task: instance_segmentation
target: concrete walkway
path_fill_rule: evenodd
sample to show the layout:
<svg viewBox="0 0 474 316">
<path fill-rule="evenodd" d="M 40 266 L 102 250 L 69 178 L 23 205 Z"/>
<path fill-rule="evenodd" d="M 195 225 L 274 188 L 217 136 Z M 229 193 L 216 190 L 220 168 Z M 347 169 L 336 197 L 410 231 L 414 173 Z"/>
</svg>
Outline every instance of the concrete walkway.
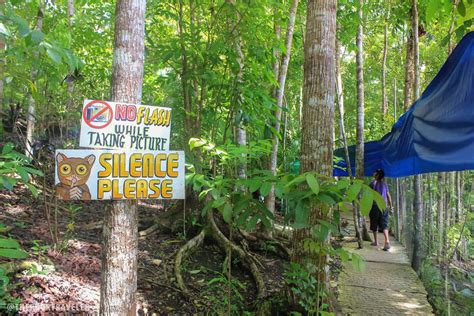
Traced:
<svg viewBox="0 0 474 316">
<path fill-rule="evenodd" d="M 412 268 L 405 249 L 400 243 L 391 239 L 392 247 L 389 252 L 382 251 L 383 235 L 378 236 L 380 247 L 371 246 L 369 242 L 364 242 L 364 248 L 359 251 L 356 239 L 352 237 L 354 231 L 346 230 L 343 247 L 351 252 L 359 253 L 365 260 L 365 269 L 361 272 L 354 270 L 351 262 L 346 263 L 340 275 L 338 283 L 339 293 L 338 298 L 342 312 L 338 315 L 433 315 L 432 307 L 427 300 L 427 294 L 423 285 Z M 353 227 L 353 221 L 349 221 L 349 228 Z"/>
</svg>

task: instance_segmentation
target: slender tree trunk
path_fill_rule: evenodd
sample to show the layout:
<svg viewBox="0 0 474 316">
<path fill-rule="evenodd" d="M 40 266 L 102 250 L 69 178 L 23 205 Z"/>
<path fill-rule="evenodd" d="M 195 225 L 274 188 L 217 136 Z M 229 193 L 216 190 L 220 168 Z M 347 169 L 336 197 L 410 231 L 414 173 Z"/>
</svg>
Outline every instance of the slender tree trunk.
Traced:
<svg viewBox="0 0 474 316">
<path fill-rule="evenodd" d="M 407 41 L 407 51 L 405 65 L 405 78 L 404 97 L 404 101 L 403 105 L 405 112 L 411 106 L 413 98 L 413 93 L 414 71 L 414 66 L 413 43 L 413 33 L 412 30 L 409 34 Z"/>
<path fill-rule="evenodd" d="M 364 2 L 363 0 L 359 0 L 360 5 L 359 12 L 359 23 L 356 42 L 357 42 L 357 52 L 356 56 L 357 72 L 357 111 L 356 160 L 356 175 L 358 179 L 364 179 L 364 114 L 365 108 L 364 85 L 363 70 L 364 72 L 363 51 L 363 10 Z M 365 218 L 360 214 L 360 207 L 359 204 L 356 208 L 356 212 L 359 224 L 362 228 L 362 239 L 368 241 L 372 241 L 367 229 L 365 222 Z"/>
<path fill-rule="evenodd" d="M 350 160 L 348 148 L 348 144 L 345 132 L 344 119 L 344 103 L 343 86 L 341 72 L 340 68 L 341 52 L 340 42 L 336 38 L 335 52 L 336 50 L 336 64 L 335 68 L 336 74 L 336 93 L 339 116 L 339 123 L 341 136 L 343 143 L 348 174 L 352 181 L 353 177 Z M 361 250 L 363 248 L 363 244 L 359 227 L 357 213 L 355 204 L 353 204 L 353 214 L 354 226 L 358 242 L 358 246 Z"/>
<path fill-rule="evenodd" d="M 242 95 L 241 90 L 243 85 L 244 67 L 244 58 L 242 38 L 239 31 L 239 24 L 241 17 L 240 13 L 237 9 L 235 0 L 226 0 L 226 2 L 235 8 L 235 21 L 234 24 L 230 18 L 229 21 L 229 26 L 234 42 L 234 47 L 236 54 L 236 62 L 238 66 L 238 70 L 235 74 L 235 84 L 232 98 L 232 102 L 235 107 L 237 113 L 243 113 L 242 105 Z M 236 123 L 234 136 L 234 140 L 238 145 L 245 146 L 247 145 L 247 133 L 243 118 L 240 121 Z M 237 175 L 241 178 L 246 178 L 246 163 L 244 160 L 237 168 Z"/>
<path fill-rule="evenodd" d="M 428 175 L 428 189 L 429 193 L 428 202 L 428 206 L 426 210 L 428 213 L 428 247 L 429 255 L 431 256 L 432 254 L 434 237 L 433 236 L 434 219 L 433 212 L 433 202 L 432 181 L 432 175 L 430 172 Z"/>
<path fill-rule="evenodd" d="M 112 206 L 107 208 L 104 221 L 101 287 L 100 315 L 136 315 L 137 264 L 138 230 L 137 201 L 125 200 L 112 202 Z M 118 0 L 116 6 L 114 51 L 112 81 L 112 101 L 119 102 L 133 103 L 137 104 L 141 102 L 144 65 L 144 35 L 146 0 Z"/>
<path fill-rule="evenodd" d="M 387 11 L 385 19 L 384 32 L 384 45 L 383 50 L 382 71 L 382 112 L 383 116 L 386 116 L 388 112 L 388 106 L 386 90 L 386 65 L 388 49 L 388 20 L 390 12 L 390 7 Z"/>
<path fill-rule="evenodd" d="M 438 173 L 438 191 L 439 191 L 437 207 L 437 228 L 438 234 L 437 238 L 438 244 L 438 263 L 440 263 L 442 259 L 443 239 L 445 227 L 444 224 L 444 194 L 445 196 L 444 185 L 445 173 L 440 172 L 442 173 Z"/>
<path fill-rule="evenodd" d="M 6 47 L 6 45 L 5 40 L 3 36 L 0 36 L 0 110 L 3 110 L 4 102 L 4 67 L 5 61 L 4 54 Z M 4 13 L 5 0 L 0 0 L 0 14 L 3 15 Z"/>
<path fill-rule="evenodd" d="M 35 125 L 35 107 L 36 109 L 34 96 L 33 95 L 31 90 L 28 95 L 28 104 L 27 127 L 25 147 L 25 155 L 30 158 L 34 157 L 33 156 L 33 151 L 32 147 L 33 143 L 33 136 Z M 42 30 L 43 22 L 43 1 L 40 1 L 38 10 L 36 23 L 35 30 L 40 31 Z M 33 63 L 31 74 L 31 80 L 35 85 L 38 73 L 35 63 Z M 34 60 L 38 60 L 39 56 L 39 51 L 33 51 L 33 56 Z"/>
<path fill-rule="evenodd" d="M 285 51 L 282 57 L 281 66 L 279 73 L 278 80 L 279 85 L 276 92 L 276 104 L 277 108 L 275 114 L 275 121 L 274 129 L 275 129 L 272 142 L 272 149 L 269 164 L 269 168 L 272 174 L 276 175 L 278 149 L 279 145 L 279 134 L 282 116 L 282 109 L 285 85 L 289 63 L 290 61 L 293 36 L 296 14 L 299 0 L 292 0 L 289 15 L 289 20 L 287 26 L 285 45 Z M 266 198 L 266 206 L 273 214 L 275 210 L 275 188 L 273 183 L 270 191 Z"/>
<path fill-rule="evenodd" d="M 334 99 L 335 87 L 335 55 L 336 15 L 336 0 L 309 0 L 307 9 L 306 36 L 304 50 L 305 59 L 304 64 L 304 80 L 303 115 L 301 151 L 301 172 L 314 171 L 332 177 L 333 161 Z M 311 229 L 299 229 L 294 231 L 293 236 L 294 250 L 292 254 L 292 260 L 302 264 L 312 264 L 319 268 L 317 277 L 319 289 L 322 291 L 327 281 L 327 256 L 321 252 L 317 255 L 308 253 L 304 249 L 303 243 L 306 238 L 311 238 Z M 309 219 L 309 225 L 314 226 L 319 219 L 325 219 L 329 210 L 319 203 L 311 207 Z M 319 308 L 319 295 L 315 308 Z"/>
<path fill-rule="evenodd" d="M 414 175 L 414 191 L 415 195 L 414 200 L 414 238 L 413 247 L 412 266 L 416 272 L 420 271 L 422 261 L 424 257 L 423 224 L 423 207 L 422 184 L 422 179 L 421 175 Z M 420 77 L 419 54 L 418 24 L 418 17 L 417 0 L 412 0 L 412 24 L 413 42 L 414 64 L 414 81 L 415 99 L 417 100 L 420 95 Z"/>
<path fill-rule="evenodd" d="M 66 140 L 70 139 L 69 138 L 69 127 L 67 113 L 72 113 L 74 110 L 74 95 L 73 97 L 74 89 L 74 79 L 75 81 L 74 72 L 68 75 L 66 80 L 67 84 L 67 92 L 68 96 L 66 116 L 65 118 Z M 75 11 L 74 6 L 74 0 L 67 0 L 67 9 L 68 19 L 69 31 L 72 33 L 74 22 L 74 15 Z"/>
</svg>

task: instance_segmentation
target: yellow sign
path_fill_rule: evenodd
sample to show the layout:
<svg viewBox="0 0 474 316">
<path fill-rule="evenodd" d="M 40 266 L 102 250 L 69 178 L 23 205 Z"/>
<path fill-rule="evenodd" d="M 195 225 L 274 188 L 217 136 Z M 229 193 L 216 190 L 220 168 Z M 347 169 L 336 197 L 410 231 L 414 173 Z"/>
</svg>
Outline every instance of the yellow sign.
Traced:
<svg viewBox="0 0 474 316">
<path fill-rule="evenodd" d="M 185 199 L 185 183 L 184 152 L 178 151 L 153 152 L 149 151 L 97 150 L 57 150 L 55 156 L 56 163 L 55 184 L 56 195 L 61 199 L 68 200 L 151 199 Z"/>
</svg>

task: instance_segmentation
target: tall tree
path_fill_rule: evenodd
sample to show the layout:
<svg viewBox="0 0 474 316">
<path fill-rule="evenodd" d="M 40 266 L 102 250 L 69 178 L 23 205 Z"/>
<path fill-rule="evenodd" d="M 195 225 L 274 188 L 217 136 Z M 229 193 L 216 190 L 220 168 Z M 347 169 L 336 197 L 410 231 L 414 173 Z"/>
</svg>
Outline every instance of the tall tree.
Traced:
<svg viewBox="0 0 474 316">
<path fill-rule="evenodd" d="M 356 41 L 357 47 L 356 60 L 357 76 L 356 74 L 357 88 L 357 120 L 356 143 L 356 177 L 360 179 L 364 178 L 364 114 L 365 109 L 364 82 L 363 42 L 363 10 L 364 2 L 363 0 L 359 0 L 359 22 Z M 356 213 L 360 227 L 362 227 L 362 240 L 371 241 L 371 239 L 366 226 L 364 217 L 361 216 L 360 211 L 360 207 L 359 204 L 356 208 Z"/>
<path fill-rule="evenodd" d="M 272 149 L 269 164 L 269 168 L 273 175 L 276 175 L 277 163 L 277 157 L 279 145 L 279 135 L 282 117 L 282 110 L 285 87 L 286 80 L 291 54 L 293 36 L 297 9 L 299 0 L 292 0 L 290 9 L 285 42 L 285 51 L 283 54 L 278 78 L 278 86 L 276 92 L 276 105 L 275 118 L 274 133 L 272 143 Z M 266 198 L 266 207 L 274 214 L 275 208 L 275 188 L 273 184 L 272 187 Z"/>
<path fill-rule="evenodd" d="M 384 35 L 383 50 L 382 71 L 382 76 L 381 74 L 382 80 L 382 113 L 384 116 L 387 115 L 388 110 L 388 106 L 386 90 L 386 67 L 388 48 L 388 21 L 390 13 L 390 3 L 388 4 L 389 8 L 387 9 L 384 21 Z"/>
<path fill-rule="evenodd" d="M 103 243 L 103 251 L 101 279 L 100 315 L 136 315 L 137 264 L 138 230 L 137 201 L 132 200 L 114 201 L 111 206 L 107 208 L 104 222 Z M 145 16 L 146 0 L 118 0 L 116 4 L 114 50 L 112 80 L 112 101 L 132 103 L 141 103 L 144 65 L 144 46 Z"/>
<path fill-rule="evenodd" d="M 423 207 L 422 184 L 422 179 L 421 175 L 414 175 L 414 221 L 413 251 L 412 260 L 412 268 L 419 273 L 421 266 L 424 255 L 423 242 Z M 417 0 L 412 0 L 411 23 L 412 27 L 413 41 L 414 67 L 414 81 L 415 99 L 417 100 L 420 95 L 420 82 L 419 49 L 418 24 L 418 15 Z"/>
<path fill-rule="evenodd" d="M 33 151 L 32 147 L 33 143 L 33 136 L 35 125 L 36 118 L 35 115 L 35 110 L 36 106 L 32 91 L 30 91 L 28 97 L 28 105 L 27 126 L 25 146 L 25 155 L 31 159 L 33 155 Z M 37 31 L 41 31 L 43 27 L 43 14 L 44 16 L 43 0 L 40 0 L 39 4 L 35 29 Z M 38 74 L 37 66 L 33 63 L 31 74 L 31 80 L 35 85 Z M 37 61 L 39 57 L 39 50 L 35 50 L 33 54 L 33 58 Z"/>
<path fill-rule="evenodd" d="M 242 114 L 243 112 L 243 106 L 242 89 L 244 82 L 244 63 L 245 57 L 243 51 L 243 42 L 239 27 L 241 18 L 241 14 L 236 6 L 236 0 L 226 0 L 235 11 L 235 23 L 229 23 L 229 27 L 234 43 L 234 47 L 236 56 L 237 70 L 235 74 L 235 82 L 232 95 L 232 105 L 236 108 L 236 112 Z M 247 131 L 244 122 L 243 115 L 239 115 L 240 119 L 236 123 L 234 135 L 234 142 L 242 146 L 247 146 Z M 240 178 L 246 178 L 247 171 L 246 170 L 246 163 L 242 162 L 237 168 L 237 173 Z"/>
<path fill-rule="evenodd" d="M 6 47 L 4 35 L 0 35 L 0 110 L 3 110 L 4 90 L 4 61 L 5 63 L 4 56 L 4 52 Z M 5 0 L 0 0 L 0 14 L 3 15 L 4 13 Z"/>
<path fill-rule="evenodd" d="M 332 176 L 333 154 L 334 110 L 335 84 L 335 51 L 336 29 L 336 0 L 309 0 L 307 9 L 306 36 L 304 48 L 304 69 L 302 130 L 301 153 L 301 172 L 314 171 L 328 176 Z M 318 272 L 318 284 L 324 285 L 327 279 L 326 270 L 327 259 L 325 254 L 311 255 L 305 252 L 303 245 L 304 240 L 312 236 L 311 229 L 299 229 L 294 231 L 293 236 L 294 250 L 292 260 L 301 263 L 310 263 L 320 268 Z M 309 223 L 312 227 L 318 220 L 326 218 L 328 210 L 321 205 L 313 205 L 310 210 Z"/>
<path fill-rule="evenodd" d="M 335 67 L 336 75 L 336 96 L 338 108 L 340 133 L 343 143 L 345 155 L 345 159 L 347 166 L 347 170 L 350 178 L 353 179 L 349 153 L 348 148 L 348 144 L 345 131 L 344 118 L 344 101 L 343 86 L 340 62 L 341 64 L 341 46 L 339 41 L 336 37 L 335 53 L 336 51 L 336 63 Z M 363 244 L 359 227 L 357 214 L 356 207 L 353 207 L 353 213 L 354 225 L 359 248 L 363 248 Z"/>
</svg>

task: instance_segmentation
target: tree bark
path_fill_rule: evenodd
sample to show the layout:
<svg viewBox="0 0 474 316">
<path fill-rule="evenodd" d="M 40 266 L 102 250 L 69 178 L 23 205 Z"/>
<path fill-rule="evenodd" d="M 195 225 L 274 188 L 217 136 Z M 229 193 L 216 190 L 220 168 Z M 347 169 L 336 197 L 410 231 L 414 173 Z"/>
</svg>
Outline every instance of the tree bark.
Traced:
<svg viewBox="0 0 474 316">
<path fill-rule="evenodd" d="M 67 114 L 69 111 L 69 113 L 74 111 L 74 99 L 73 95 L 74 91 L 74 79 L 75 81 L 74 73 L 70 74 L 69 74 L 66 80 L 67 86 L 68 101 L 67 102 Z M 67 0 L 67 10 L 69 30 L 72 33 L 74 22 L 74 14 L 75 10 L 74 5 L 74 0 Z M 66 114 L 66 121 L 65 125 L 66 129 L 66 140 L 70 139 L 69 138 L 69 133 L 68 128 L 69 130 L 68 118 Z"/>
<path fill-rule="evenodd" d="M 238 70 L 235 74 L 235 81 L 234 90 L 232 93 L 232 102 L 236 109 L 236 113 L 243 113 L 241 87 L 243 86 L 244 66 L 243 42 L 239 30 L 239 24 L 241 17 L 240 12 L 235 8 L 236 4 L 235 0 L 226 0 L 226 2 L 234 7 L 235 11 L 235 23 L 229 23 L 229 28 L 234 39 L 234 47 L 236 54 L 236 62 L 238 66 Z M 234 137 L 235 143 L 241 146 L 247 146 L 247 133 L 243 118 L 242 117 L 236 124 Z M 237 174 L 239 178 L 246 178 L 247 168 L 245 158 L 243 158 L 243 162 L 237 166 Z"/>
<path fill-rule="evenodd" d="M 357 42 L 357 52 L 356 56 L 357 74 L 357 120 L 356 143 L 356 177 L 359 179 L 364 179 L 364 113 L 365 109 L 364 80 L 363 74 L 364 70 L 363 53 L 363 10 L 364 2 L 363 0 L 359 0 L 360 5 L 359 12 L 359 23 L 356 42 Z M 362 229 L 362 239 L 368 241 L 372 241 L 366 226 L 364 217 L 360 213 L 360 206 L 356 205 L 356 214 L 358 219 L 359 225 Z"/>
<path fill-rule="evenodd" d="M 31 90 L 28 95 L 28 103 L 27 126 L 25 148 L 25 155 L 29 158 L 33 158 L 33 151 L 32 147 L 33 143 L 33 136 L 35 125 L 35 107 L 36 109 L 34 96 L 33 95 Z M 43 22 L 43 1 L 40 1 L 38 10 L 37 15 L 37 19 L 36 23 L 35 30 L 40 31 L 42 30 Z M 38 73 L 35 63 L 33 63 L 31 74 L 31 80 L 35 85 Z M 33 53 L 33 59 L 38 61 L 39 55 L 39 51 L 35 50 Z"/>
<path fill-rule="evenodd" d="M 414 67 L 413 44 L 413 33 L 412 30 L 409 34 L 407 41 L 407 50 L 405 66 L 405 76 L 404 97 L 404 101 L 403 105 L 405 112 L 411 106 L 413 98 L 413 93 L 414 71 Z"/>
<path fill-rule="evenodd" d="M 414 197 L 415 201 L 414 206 L 414 238 L 413 247 L 412 266 L 415 271 L 419 272 L 421 267 L 422 261 L 424 257 L 423 224 L 423 207 L 422 184 L 422 179 L 421 175 L 414 175 L 414 191 L 415 195 Z M 412 0 L 412 23 L 413 43 L 414 65 L 414 79 L 415 101 L 420 97 L 420 77 L 419 54 L 418 24 L 418 15 L 417 0 Z"/>
<path fill-rule="evenodd" d="M 313 171 L 332 177 L 333 161 L 334 100 L 335 86 L 335 51 L 336 17 L 336 0 L 309 0 L 307 9 L 306 36 L 304 48 L 304 70 L 302 132 L 301 151 L 301 173 Z M 310 263 L 318 268 L 318 283 L 323 289 L 327 281 L 327 257 L 323 252 L 316 255 L 308 253 L 304 250 L 303 241 L 307 238 L 311 238 L 311 229 L 296 229 L 293 234 L 293 248 L 292 260 L 304 265 Z M 324 205 L 318 204 L 311 207 L 308 225 L 312 226 L 316 224 L 318 219 L 327 218 L 328 209 Z"/>
<path fill-rule="evenodd" d="M 4 102 L 4 67 L 5 63 L 4 52 L 6 48 L 6 45 L 5 40 L 3 36 L 0 36 L 0 110 L 3 110 Z M 3 15 L 4 13 L 5 0 L 0 0 L 0 14 Z"/>
<path fill-rule="evenodd" d="M 340 43 L 338 39 L 336 39 L 335 49 L 336 53 L 336 64 L 335 68 L 336 74 L 336 96 L 338 108 L 339 116 L 339 122 L 341 137 L 343 141 L 344 151 L 348 174 L 352 181 L 353 177 L 350 160 L 348 148 L 348 144 L 345 132 L 344 119 L 344 103 L 343 86 L 341 73 L 340 66 L 340 58 L 341 51 Z M 358 246 L 360 249 L 363 248 L 363 244 L 359 227 L 358 223 L 358 219 L 356 210 L 356 206 L 354 204 L 353 211 L 353 215 L 354 225 L 358 242 Z"/>
<path fill-rule="evenodd" d="M 279 71 L 278 82 L 279 85 L 276 91 L 276 106 L 274 132 L 272 143 L 272 147 L 269 164 L 269 169 L 273 175 L 276 175 L 277 163 L 277 157 L 279 145 L 279 135 L 282 117 L 282 109 L 285 85 L 291 54 L 292 43 L 293 37 L 296 14 L 299 0 L 292 0 L 289 15 L 289 20 L 287 26 L 285 45 L 285 51 L 282 57 L 281 66 Z M 270 191 L 266 198 L 266 205 L 271 213 L 275 213 L 275 188 L 273 183 Z"/>
<path fill-rule="evenodd" d="M 103 245 L 100 310 L 100 315 L 136 315 L 137 263 L 138 233 L 137 201 L 112 201 L 112 206 L 107 208 L 104 222 Z M 144 35 L 146 0 L 118 0 L 116 4 L 115 33 L 111 100 L 116 102 L 141 103 L 144 64 Z"/>
<path fill-rule="evenodd" d="M 388 106 L 386 90 L 386 65 L 388 49 L 388 19 L 390 12 L 390 7 L 387 11 L 385 19 L 384 32 L 384 46 L 383 50 L 382 71 L 382 112 L 383 116 L 386 116 L 388 112 Z"/>
</svg>

